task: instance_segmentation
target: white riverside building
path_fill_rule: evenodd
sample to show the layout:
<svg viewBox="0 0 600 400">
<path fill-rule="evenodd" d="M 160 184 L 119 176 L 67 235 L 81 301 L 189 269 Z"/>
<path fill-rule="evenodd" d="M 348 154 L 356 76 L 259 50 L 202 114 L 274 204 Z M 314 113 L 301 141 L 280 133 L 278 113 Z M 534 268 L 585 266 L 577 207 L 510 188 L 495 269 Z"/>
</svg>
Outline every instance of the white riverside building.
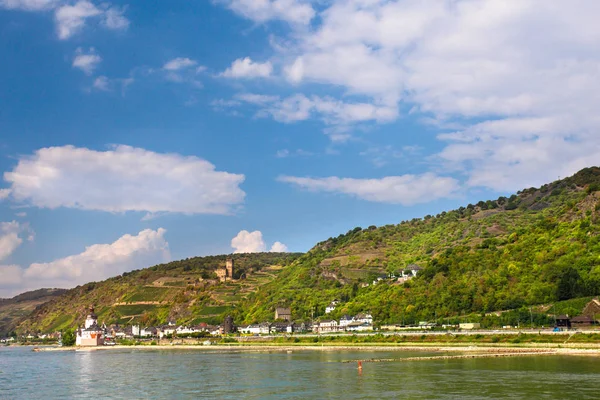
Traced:
<svg viewBox="0 0 600 400">
<path fill-rule="evenodd" d="M 89 310 L 89 314 L 86 318 L 85 324 L 85 328 L 80 328 L 77 330 L 76 341 L 76 346 L 100 346 L 104 345 L 104 332 L 102 328 L 97 324 L 97 317 L 94 312 L 94 308 L 91 306 Z"/>
</svg>

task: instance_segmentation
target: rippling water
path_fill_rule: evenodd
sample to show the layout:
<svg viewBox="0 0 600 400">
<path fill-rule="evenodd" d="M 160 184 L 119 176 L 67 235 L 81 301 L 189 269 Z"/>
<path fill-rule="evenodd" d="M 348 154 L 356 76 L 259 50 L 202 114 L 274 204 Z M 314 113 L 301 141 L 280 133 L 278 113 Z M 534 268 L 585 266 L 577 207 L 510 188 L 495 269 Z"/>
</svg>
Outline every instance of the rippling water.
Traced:
<svg viewBox="0 0 600 400">
<path fill-rule="evenodd" d="M 600 397 L 600 360 L 594 357 L 534 356 L 511 358 L 465 359 L 376 363 L 365 363 L 362 374 L 358 374 L 356 364 L 340 363 L 344 360 L 376 358 L 399 358 L 426 354 L 402 352 L 343 351 L 335 352 L 305 351 L 260 353 L 181 350 L 127 350 L 63 352 L 32 352 L 30 348 L 0 348 L 0 399 L 70 398 L 96 398 L 161 399 L 165 398 L 262 399 L 313 399 L 330 398 L 361 399 L 400 398 L 423 399 L 532 398 L 551 398 L 596 399 Z"/>
</svg>

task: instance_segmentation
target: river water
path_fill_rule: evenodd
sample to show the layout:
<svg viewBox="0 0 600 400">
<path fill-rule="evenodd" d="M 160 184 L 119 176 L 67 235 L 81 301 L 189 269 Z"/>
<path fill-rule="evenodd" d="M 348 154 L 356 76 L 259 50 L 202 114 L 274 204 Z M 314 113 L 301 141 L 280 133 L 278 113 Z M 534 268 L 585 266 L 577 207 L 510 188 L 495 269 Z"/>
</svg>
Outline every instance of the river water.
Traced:
<svg viewBox="0 0 600 400">
<path fill-rule="evenodd" d="M 341 363 L 345 360 L 413 357 L 432 354 L 424 353 L 369 351 L 295 351 L 291 353 L 280 351 L 267 353 L 184 350 L 124 350 L 57 352 L 34 352 L 29 348 L 0 348 L 0 399 L 72 398 L 85 399 L 189 399 L 200 398 L 223 399 L 370 399 L 393 398 L 422 399 L 478 399 L 482 398 L 549 399 L 565 398 L 580 399 L 600 399 L 600 359 L 593 357 L 559 356 L 529 356 L 510 358 L 489 358 L 370 363 L 363 363 L 363 372 L 359 375 L 356 363 Z"/>
</svg>

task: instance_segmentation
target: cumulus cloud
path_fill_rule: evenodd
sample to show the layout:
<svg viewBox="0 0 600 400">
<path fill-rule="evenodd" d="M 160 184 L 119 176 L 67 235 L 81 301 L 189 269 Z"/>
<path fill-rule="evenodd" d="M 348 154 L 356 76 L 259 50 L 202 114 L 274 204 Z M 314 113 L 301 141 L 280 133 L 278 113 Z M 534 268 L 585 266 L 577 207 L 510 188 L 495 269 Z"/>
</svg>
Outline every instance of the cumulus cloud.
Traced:
<svg viewBox="0 0 600 400">
<path fill-rule="evenodd" d="M 71 65 L 75 68 L 80 68 L 85 74 L 90 75 L 92 74 L 102 60 L 102 58 L 98 55 L 93 47 L 88 50 L 87 54 L 81 47 L 76 50 L 76 54 Z"/>
<path fill-rule="evenodd" d="M 282 176 L 277 179 L 281 182 L 289 183 L 309 191 L 339 193 L 353 196 L 367 201 L 383 203 L 410 205 L 427 202 L 451 196 L 459 189 L 458 181 L 453 178 L 440 176 L 430 173 L 419 175 L 390 176 L 379 179 L 362 179 L 331 177 L 321 178 Z"/>
<path fill-rule="evenodd" d="M 316 14 L 309 1 L 299 0 L 217 0 L 224 4 L 233 11 L 240 15 L 259 23 L 263 23 L 272 20 L 282 20 L 292 24 L 308 24 Z"/>
<path fill-rule="evenodd" d="M 234 96 L 235 101 L 227 105 L 234 107 L 240 106 L 242 102 L 259 107 L 258 117 L 270 117 L 279 122 L 290 123 L 307 120 L 315 116 L 319 118 L 326 124 L 333 128 L 326 131 L 332 140 L 342 139 L 348 136 L 340 134 L 353 124 L 370 122 L 385 123 L 394 121 L 398 116 L 398 110 L 396 106 L 390 106 L 383 104 L 373 104 L 365 102 L 345 102 L 329 96 L 323 97 L 314 95 L 310 97 L 300 94 L 295 94 L 282 99 L 278 96 L 249 93 L 239 93 Z"/>
<path fill-rule="evenodd" d="M 248 57 L 245 58 L 235 60 L 230 67 L 225 70 L 221 75 L 230 78 L 257 78 L 261 77 L 263 78 L 268 77 L 273 73 L 273 65 L 268 61 L 264 63 L 254 62 Z"/>
<path fill-rule="evenodd" d="M 107 28 L 113 30 L 123 30 L 128 28 L 130 23 L 128 19 L 124 15 L 126 9 L 125 7 L 121 8 L 117 7 L 111 7 L 104 11 L 102 20 L 102 24 Z"/>
<path fill-rule="evenodd" d="M 329 89 L 337 95 L 342 88 L 344 100 L 354 95 L 375 107 L 384 108 L 386 121 L 394 121 L 400 116 L 399 109 L 410 108 L 413 115 L 435 123 L 443 149 L 435 158 L 441 167 L 464 173 L 470 186 L 484 186 L 503 191 L 534 185 L 571 174 L 583 166 L 597 163 L 600 156 L 600 119 L 596 110 L 600 105 L 600 51 L 597 45 L 600 35 L 600 26 L 594 17 L 600 13 L 600 3 L 594 0 L 576 0 L 572 2 L 550 2 L 543 0 L 504 1 L 438 0 L 334 0 L 320 3 L 318 14 L 310 26 L 293 29 L 281 39 L 285 46 L 273 46 L 277 54 L 272 58 L 282 60 L 284 75 L 292 85 L 317 84 L 319 96 Z M 283 122 L 292 122 L 314 116 L 314 106 L 302 98 L 292 98 L 268 114 Z M 366 107 L 354 113 L 358 115 L 374 113 Z M 332 115 L 344 115 L 345 110 L 338 108 Z"/>
<path fill-rule="evenodd" d="M 258 231 L 249 232 L 246 230 L 241 230 L 231 241 L 231 246 L 234 250 L 234 253 L 249 253 L 262 252 L 266 251 L 266 245 L 263 239 L 262 232 Z M 275 242 L 269 251 L 272 252 L 287 252 L 287 246 L 280 242 Z"/>
<path fill-rule="evenodd" d="M 179 57 L 171 60 L 164 64 L 163 69 L 170 71 L 177 71 L 179 70 L 188 68 L 197 65 L 197 61 L 186 58 Z"/>
<path fill-rule="evenodd" d="M 11 222 L 0 222 L 0 261 L 4 260 L 9 256 L 22 244 L 23 240 L 19 236 L 22 230 L 22 226 L 16 220 Z"/>
<path fill-rule="evenodd" d="M 286 245 L 280 242 L 275 242 L 272 246 L 270 250 L 270 252 L 288 252 L 288 249 Z"/>
<path fill-rule="evenodd" d="M 187 157 L 177 154 L 162 154 L 122 145 L 108 151 L 98 151 L 70 146 L 45 148 L 38 150 L 31 156 L 21 158 L 13 170 L 4 174 L 4 180 L 10 184 L 10 197 L 12 201 L 42 208 L 55 208 L 62 207 L 110 212 L 143 211 L 152 213 L 169 212 L 192 214 L 228 214 L 244 200 L 245 194 L 239 187 L 245 176 L 216 170 L 214 164 L 194 156 Z"/>
<path fill-rule="evenodd" d="M 42 287 L 52 287 L 69 288 L 92 281 L 98 281 L 136 269 L 143 268 L 156 264 L 170 261 L 171 257 L 168 242 L 163 238 L 167 230 L 160 228 L 156 230 L 147 229 L 135 235 L 126 234 L 111 244 L 97 244 L 87 247 L 82 253 L 55 260 L 47 263 L 35 263 L 24 269 L 14 265 L 0 266 L 0 288 L 4 289 L 1 293 L 9 293 L 13 295 L 24 291 Z"/>
<path fill-rule="evenodd" d="M 68 2 L 64 0 L 0 0 L 0 7 L 8 9 L 16 9 L 26 11 L 40 11 L 53 10 L 58 37 L 63 40 L 68 39 L 82 30 L 88 21 L 94 19 L 107 29 L 114 30 L 121 30 L 126 29 L 129 25 L 129 20 L 124 16 L 125 8 L 114 7 L 107 3 L 103 3 L 98 6 L 87 0 L 82 0 L 75 2 Z"/>
<path fill-rule="evenodd" d="M 58 37 L 61 39 L 68 39 L 83 28 L 87 19 L 101 15 L 103 12 L 92 3 L 84 0 L 71 5 L 64 5 L 58 8 L 55 13 L 55 19 L 57 26 Z"/>
<path fill-rule="evenodd" d="M 17 9 L 29 11 L 39 11 L 51 9 L 55 7 L 61 0 L 0 0 L 0 6 L 9 9 Z"/>
<path fill-rule="evenodd" d="M 109 91 L 110 89 L 110 80 L 105 76 L 99 76 L 94 80 L 93 84 L 93 88 L 103 91 Z"/>
</svg>

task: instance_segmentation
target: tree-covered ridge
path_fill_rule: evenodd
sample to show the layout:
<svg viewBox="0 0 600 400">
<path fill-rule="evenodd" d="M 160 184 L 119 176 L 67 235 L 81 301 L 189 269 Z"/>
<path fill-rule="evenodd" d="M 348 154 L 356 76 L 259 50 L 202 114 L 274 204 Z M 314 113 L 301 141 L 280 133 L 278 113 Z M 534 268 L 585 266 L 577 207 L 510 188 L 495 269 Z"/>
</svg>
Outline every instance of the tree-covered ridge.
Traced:
<svg viewBox="0 0 600 400">
<path fill-rule="evenodd" d="M 600 184 L 600 169 L 595 167 L 583 170 L 571 177 L 536 188 L 526 189 L 512 196 L 481 202 L 437 215 L 381 227 L 356 228 L 343 235 L 319 243 L 270 283 L 242 303 L 238 318 L 250 322 L 267 318 L 276 305 L 291 306 L 296 318 L 303 319 L 321 315 L 328 303 L 335 299 L 343 303 L 330 315 L 334 317 L 369 310 L 380 323 L 413 322 L 476 312 L 483 313 L 600 294 L 599 192 Z M 374 286 L 371 281 L 379 275 L 390 274 L 397 276 L 412 262 L 423 268 L 417 277 L 403 284 L 395 283 L 388 279 Z"/>
</svg>

